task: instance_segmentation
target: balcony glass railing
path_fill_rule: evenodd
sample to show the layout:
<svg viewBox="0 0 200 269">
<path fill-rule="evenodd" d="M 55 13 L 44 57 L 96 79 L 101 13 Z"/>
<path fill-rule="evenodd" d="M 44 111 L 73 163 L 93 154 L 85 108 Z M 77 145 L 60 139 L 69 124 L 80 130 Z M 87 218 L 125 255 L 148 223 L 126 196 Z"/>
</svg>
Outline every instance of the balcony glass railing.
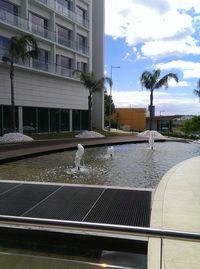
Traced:
<svg viewBox="0 0 200 269">
<path fill-rule="evenodd" d="M 55 33 L 48 30 L 49 29 L 44 28 L 39 25 L 35 24 L 31 22 L 29 22 L 29 30 L 30 32 L 38 35 L 45 38 L 55 42 Z"/>
<path fill-rule="evenodd" d="M 28 59 L 24 62 L 23 63 L 20 59 L 15 61 L 15 64 L 33 69 L 38 70 L 44 71 L 49 73 L 54 74 L 60 75 L 66 77 L 70 77 L 77 78 L 76 74 L 75 76 L 74 73 L 74 69 L 64 67 L 55 63 L 46 62 L 38 59 L 34 59 L 30 58 L 31 59 Z M 0 47 L 0 60 L 2 60 L 2 57 L 5 56 L 9 56 L 8 50 Z"/>
<path fill-rule="evenodd" d="M 0 12 L 0 20 L 6 23 L 14 26 L 26 31 L 36 34 L 40 36 L 48 39 L 52 41 L 55 41 L 55 33 L 50 31 L 49 30 L 44 28 L 39 25 L 33 23 L 20 17 L 1 9 Z"/>
<path fill-rule="evenodd" d="M 66 16 L 72 20 L 74 20 L 74 13 L 70 10 L 61 4 L 55 1 L 55 10 L 60 13 Z"/>
<path fill-rule="evenodd" d="M 55 0 L 35 0 L 42 3 L 53 9 L 57 12 L 68 18 L 74 22 L 75 22 L 87 28 L 89 27 L 89 20 L 87 19 L 85 19 L 76 13 L 70 10 L 66 7 L 63 5 L 59 3 Z"/>
<path fill-rule="evenodd" d="M 84 46 L 80 45 L 77 41 L 76 46 L 76 50 L 81 53 L 84 54 L 89 55 L 89 47 L 88 46 Z"/>
<path fill-rule="evenodd" d="M 44 28 L 39 25 L 33 23 L 20 17 L 1 9 L 0 12 L 0 21 L 19 28 L 26 31 L 30 32 L 54 42 L 58 42 L 57 43 L 77 51 L 84 54 L 88 55 L 89 51 L 88 47 L 83 48 L 79 46 L 75 46 L 73 40 L 67 40 L 61 36 L 62 37 L 58 36 L 56 38 L 56 33 Z"/>
<path fill-rule="evenodd" d="M 0 20 L 11 25 L 21 28 L 25 30 L 28 30 L 29 26 L 28 25 L 28 21 L 21 18 L 20 17 L 6 11 L 2 9 L 0 9 Z"/>
<path fill-rule="evenodd" d="M 60 44 L 72 49 L 74 49 L 73 40 L 67 40 L 65 37 L 61 36 L 57 36 L 57 42 Z"/>
</svg>

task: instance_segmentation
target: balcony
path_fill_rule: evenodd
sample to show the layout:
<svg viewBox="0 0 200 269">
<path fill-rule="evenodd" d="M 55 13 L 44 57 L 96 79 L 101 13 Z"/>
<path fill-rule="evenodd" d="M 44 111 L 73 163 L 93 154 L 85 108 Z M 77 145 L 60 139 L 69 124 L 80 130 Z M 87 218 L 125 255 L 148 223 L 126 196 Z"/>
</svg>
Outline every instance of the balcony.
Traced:
<svg viewBox="0 0 200 269">
<path fill-rule="evenodd" d="M 70 10 L 66 7 L 63 5 L 59 3 L 55 0 L 36 0 L 36 1 L 46 5 L 57 12 L 68 18 L 74 22 L 78 24 L 87 28 L 89 28 L 89 20 L 83 18 L 76 13 Z"/>
<path fill-rule="evenodd" d="M 42 27 L 40 25 L 34 24 L 31 22 L 13 14 L 1 9 L 0 12 L 0 21 L 21 29 L 38 35 L 51 41 L 55 42 L 55 33 L 50 31 L 49 30 Z"/>
<path fill-rule="evenodd" d="M 56 33 L 49 30 L 22 18 L 6 11 L 1 9 L 0 12 L 0 21 L 7 24 L 11 25 L 20 29 L 37 35 L 41 37 L 57 43 L 74 50 L 77 48 L 77 52 L 79 52 L 88 55 L 89 51 L 88 48 L 82 49 L 81 47 L 81 50 L 78 46 L 74 47 L 74 41 L 72 40 L 66 40 L 66 39 L 62 37 L 58 37 Z"/>
<path fill-rule="evenodd" d="M 72 69 L 57 65 L 56 66 L 56 74 L 66 77 L 73 77 L 73 74 L 74 70 Z"/>
<path fill-rule="evenodd" d="M 34 70 L 38 70 L 47 72 L 51 74 L 56 74 L 60 76 L 72 78 L 76 78 L 78 77 L 73 75 L 74 69 L 70 68 L 67 68 L 57 64 L 43 61 L 36 59 L 29 58 L 31 59 L 26 59 L 25 63 L 24 61 L 23 63 L 21 59 L 17 59 L 15 62 L 16 65 L 26 67 Z M 4 47 L 0 47 L 0 62 L 3 56 L 9 56 L 8 49 L 7 49 Z"/>
<path fill-rule="evenodd" d="M 0 9 L 0 20 L 10 25 L 13 25 L 14 26 L 22 29 L 28 31 L 29 28 L 28 21 L 21 18 L 20 17 L 6 11 L 2 9 Z"/>
<path fill-rule="evenodd" d="M 72 49 L 74 49 L 74 47 L 73 40 L 69 40 L 71 39 L 67 40 L 65 37 L 57 35 L 57 43 Z"/>
</svg>

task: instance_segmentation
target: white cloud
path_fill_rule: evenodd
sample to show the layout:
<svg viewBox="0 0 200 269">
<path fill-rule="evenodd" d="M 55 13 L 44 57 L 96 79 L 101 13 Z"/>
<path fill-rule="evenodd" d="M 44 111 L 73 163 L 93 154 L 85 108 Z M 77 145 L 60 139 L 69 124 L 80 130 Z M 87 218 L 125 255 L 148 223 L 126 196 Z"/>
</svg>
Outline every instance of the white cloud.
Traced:
<svg viewBox="0 0 200 269">
<path fill-rule="evenodd" d="M 168 84 L 169 87 L 189 87 L 191 86 L 187 83 L 189 82 L 183 81 L 179 81 L 177 84 L 176 81 L 173 79 L 171 79 Z"/>
<path fill-rule="evenodd" d="M 178 60 L 176 60 L 165 63 L 160 63 L 156 65 L 155 66 L 156 70 L 158 68 L 162 70 L 173 70 L 173 69 L 182 71 L 183 73 L 183 77 L 184 79 L 195 78 L 199 78 L 200 76 L 200 63 L 197 62 L 197 63 L 189 61 Z"/>
<path fill-rule="evenodd" d="M 158 40 L 147 42 L 142 46 L 141 50 L 144 56 L 149 57 L 158 57 L 173 56 L 180 56 L 189 54 L 194 55 L 200 55 L 200 47 L 197 46 L 197 42 L 193 39 L 189 37 L 181 41 L 177 40 Z"/>
<path fill-rule="evenodd" d="M 111 0 L 106 0 L 106 34 L 116 38 L 125 38 L 127 44 L 134 47 L 138 44 L 142 44 L 142 55 L 140 56 L 157 57 L 164 56 L 169 54 L 184 55 L 189 53 L 194 54 L 200 54 L 200 50 L 197 45 L 195 40 L 191 38 L 194 33 L 197 26 L 192 17 L 191 13 L 187 13 L 187 11 L 200 12 L 200 0 L 155 0 L 151 1 L 147 0 L 125 0 L 121 1 Z"/>
</svg>

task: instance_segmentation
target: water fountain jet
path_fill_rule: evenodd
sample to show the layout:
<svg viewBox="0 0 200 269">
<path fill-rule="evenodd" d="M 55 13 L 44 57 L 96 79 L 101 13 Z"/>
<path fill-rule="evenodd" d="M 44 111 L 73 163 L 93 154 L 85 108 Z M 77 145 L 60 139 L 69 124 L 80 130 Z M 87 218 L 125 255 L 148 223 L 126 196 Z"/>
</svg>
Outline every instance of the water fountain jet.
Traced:
<svg viewBox="0 0 200 269">
<path fill-rule="evenodd" d="M 80 144 L 78 144 L 77 147 L 78 149 L 75 155 L 75 159 L 74 161 L 76 170 L 80 170 L 81 165 L 80 165 L 82 158 L 84 154 L 84 147 Z"/>
<path fill-rule="evenodd" d="M 154 148 L 154 144 L 155 136 L 155 132 L 153 131 L 149 131 L 149 147 L 152 151 Z"/>
<path fill-rule="evenodd" d="M 108 147 L 107 151 L 107 155 L 110 157 L 113 157 L 114 155 L 114 150 L 113 146 L 109 147 Z"/>
</svg>

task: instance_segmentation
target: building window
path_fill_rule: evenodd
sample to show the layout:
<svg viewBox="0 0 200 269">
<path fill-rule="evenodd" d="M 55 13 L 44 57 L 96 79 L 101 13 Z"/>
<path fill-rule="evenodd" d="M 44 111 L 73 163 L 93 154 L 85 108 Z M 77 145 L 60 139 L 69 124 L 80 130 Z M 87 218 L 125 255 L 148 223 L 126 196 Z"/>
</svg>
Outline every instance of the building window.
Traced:
<svg viewBox="0 0 200 269">
<path fill-rule="evenodd" d="M 57 54 L 56 57 L 56 68 L 57 73 L 65 76 L 71 77 L 72 76 L 73 68 L 72 70 L 73 63 L 73 59 L 71 59 L 71 58 L 60 55 Z"/>
<path fill-rule="evenodd" d="M 87 54 L 88 52 L 87 43 L 87 39 L 86 37 L 79 34 L 77 34 L 77 50 L 82 53 Z"/>
<path fill-rule="evenodd" d="M 47 71 L 49 70 L 49 62 L 48 64 L 49 56 L 49 52 L 45 50 L 41 49 L 40 50 L 39 57 L 36 59 L 32 59 L 32 62 L 33 68 L 42 70 Z"/>
<path fill-rule="evenodd" d="M 60 110 L 58 109 L 50 109 L 50 132 L 57 132 L 61 131 L 59 129 L 60 123 L 59 125 L 60 118 L 59 113 L 60 115 Z"/>
<path fill-rule="evenodd" d="M 9 23 L 14 25 L 18 25 L 18 7 L 15 5 L 6 1 L 2 0 L 0 0 L 0 19 L 5 21 Z"/>
<path fill-rule="evenodd" d="M 1 58 L 3 56 L 8 56 L 9 53 L 8 50 L 10 43 L 10 39 L 0 36 L 0 54 Z"/>
<path fill-rule="evenodd" d="M 76 6 L 77 20 L 78 23 L 85 26 L 88 26 L 88 17 L 87 10 L 86 10 L 79 6 Z"/>
<path fill-rule="evenodd" d="M 88 130 L 88 111 L 86 110 L 74 110 L 72 111 L 73 125 L 73 129 L 74 131 L 79 130 Z"/>
<path fill-rule="evenodd" d="M 81 130 L 88 130 L 88 126 L 89 128 L 88 123 L 88 110 L 82 110 L 81 113 Z"/>
<path fill-rule="evenodd" d="M 38 132 L 49 132 L 49 115 L 48 110 L 49 112 L 48 108 L 38 108 Z"/>
<path fill-rule="evenodd" d="M 72 2 L 73 1 L 67 0 L 57 0 L 58 5 L 62 6 L 59 8 L 67 8 L 68 10 L 72 10 L 73 9 Z"/>
<path fill-rule="evenodd" d="M 44 37 L 48 37 L 48 20 L 39 16 L 34 14 L 35 13 L 29 12 L 29 25 L 30 31 L 34 33 Z"/>
<path fill-rule="evenodd" d="M 72 113 L 73 131 L 79 130 L 77 131 L 81 130 L 81 115 L 80 110 L 73 110 Z"/>
<path fill-rule="evenodd" d="M 73 46 L 72 41 L 72 31 L 66 28 L 62 27 L 58 25 L 57 26 L 57 40 L 59 44 L 66 46 L 70 48 L 74 47 Z"/>
<path fill-rule="evenodd" d="M 3 133 L 8 133 L 13 131 L 12 126 L 12 107 L 10 106 L 3 106 Z M 15 106 L 15 114 L 16 128 L 18 132 L 18 107 Z"/>
<path fill-rule="evenodd" d="M 68 0 L 57 0 L 56 3 L 56 10 L 61 13 L 65 15 L 70 18 L 72 17 L 72 12 L 71 12 L 73 9 L 73 5 L 72 1 Z"/>
<path fill-rule="evenodd" d="M 23 132 L 26 133 L 35 133 L 36 131 L 36 124 L 37 126 L 36 119 L 36 108 L 30 107 L 23 107 Z"/>
<path fill-rule="evenodd" d="M 88 72 L 88 64 L 84 62 L 77 62 L 77 70 L 81 71 L 82 72 Z"/>
<path fill-rule="evenodd" d="M 18 16 L 18 7 L 15 5 L 9 2 L 2 0 L 0 0 L 0 9 L 1 9 L 12 14 L 16 16 Z"/>
<path fill-rule="evenodd" d="M 61 117 L 61 126 L 60 130 L 63 131 L 69 131 L 70 127 L 69 111 L 70 110 L 62 109 L 61 110 L 61 115 L 60 113 Z"/>
</svg>

